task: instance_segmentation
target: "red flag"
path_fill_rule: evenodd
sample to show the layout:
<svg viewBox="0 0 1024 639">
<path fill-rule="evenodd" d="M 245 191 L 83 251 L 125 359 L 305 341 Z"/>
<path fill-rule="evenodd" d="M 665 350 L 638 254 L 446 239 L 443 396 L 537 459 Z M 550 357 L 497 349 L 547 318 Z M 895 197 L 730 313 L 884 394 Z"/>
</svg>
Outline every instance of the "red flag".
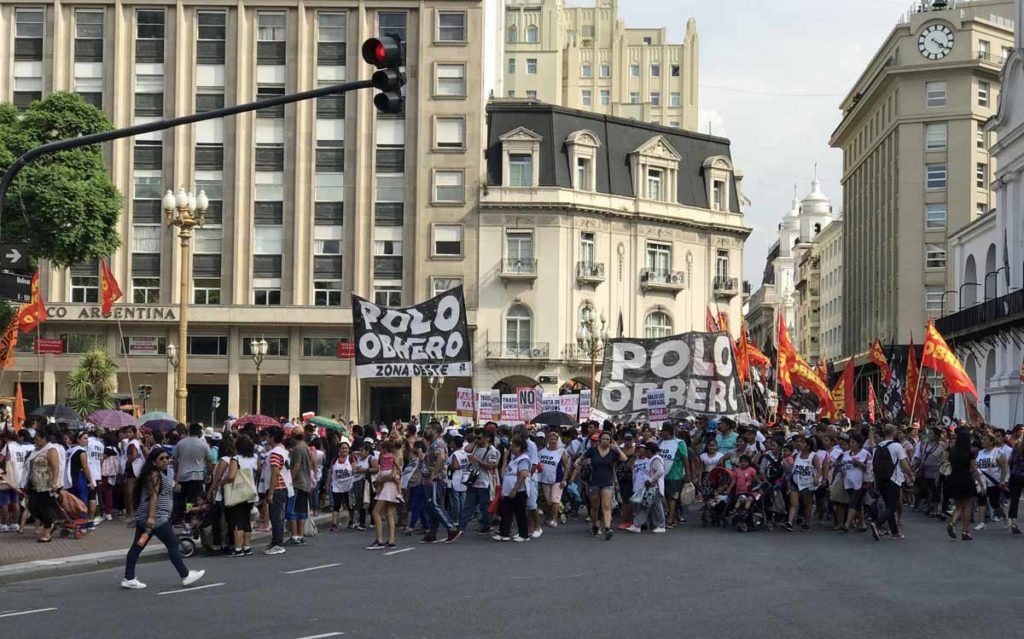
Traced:
<svg viewBox="0 0 1024 639">
<path fill-rule="evenodd" d="M 975 427 L 982 427 L 984 424 L 984 419 L 977 406 L 976 401 L 970 394 L 964 394 L 964 400 L 967 416 L 970 423 Z"/>
<path fill-rule="evenodd" d="M 823 415 L 831 415 L 836 412 L 835 405 L 827 386 L 818 376 L 818 375 L 802 358 L 797 355 L 793 364 L 791 372 L 792 383 L 810 391 L 818 397 Z"/>
<path fill-rule="evenodd" d="M 906 386 L 904 390 L 904 400 L 906 409 L 911 421 L 920 418 L 927 420 L 928 405 L 927 394 L 922 402 L 921 376 L 916 357 L 916 350 L 911 335 L 906 377 Z"/>
<path fill-rule="evenodd" d="M 764 370 L 770 363 L 768 357 L 750 340 L 745 323 L 741 317 L 741 330 L 742 338 L 746 344 L 746 357 L 750 366 L 755 366 Z"/>
<path fill-rule="evenodd" d="M 876 337 L 869 350 L 869 357 L 870 361 L 877 365 L 882 374 L 882 380 L 884 384 L 888 386 L 891 382 L 892 372 L 879 340 Z"/>
<path fill-rule="evenodd" d="M 741 386 L 745 384 L 748 372 L 748 367 L 741 358 L 743 357 L 737 344 L 731 333 L 729 325 L 728 315 L 723 312 L 719 312 L 719 320 L 718 322 L 720 330 L 729 334 L 730 343 L 737 369 L 738 376 Z"/>
<path fill-rule="evenodd" d="M 47 314 L 45 304 L 41 294 L 39 280 L 39 272 L 37 271 L 33 276 L 31 284 L 31 301 L 20 308 L 17 317 L 18 326 L 22 333 L 28 333 L 34 330 L 41 323 L 47 319 Z"/>
<path fill-rule="evenodd" d="M 778 369 L 776 373 L 779 381 L 783 386 L 786 395 L 791 395 L 793 391 L 792 389 L 791 374 L 796 363 L 797 357 L 796 351 L 788 335 L 788 331 L 781 312 L 778 319 L 778 336 L 777 340 L 778 346 L 777 350 L 778 356 Z"/>
<path fill-rule="evenodd" d="M 876 398 L 872 381 L 869 378 L 868 405 L 868 412 L 869 420 L 872 424 L 875 423 L 876 413 Z"/>
<path fill-rule="evenodd" d="M 15 357 L 14 353 L 17 342 L 18 332 L 18 322 L 13 318 L 0 337 L 0 369 L 6 369 L 12 367 L 15 363 Z"/>
<path fill-rule="evenodd" d="M 101 300 L 102 304 L 101 309 L 103 316 L 110 316 L 112 304 L 122 298 L 123 294 L 113 274 L 108 267 L 105 259 L 101 259 L 100 263 L 101 279 L 100 277 L 101 291 Z"/>
<path fill-rule="evenodd" d="M 749 351 L 750 353 L 750 346 L 744 323 L 741 317 L 740 337 L 738 347 L 738 364 L 740 368 L 745 374 L 749 374 L 749 369 L 751 365 Z"/>
<path fill-rule="evenodd" d="M 926 335 L 921 362 L 921 366 L 937 370 L 943 377 L 947 385 L 949 393 L 969 393 L 977 400 L 979 395 L 972 381 L 953 352 L 949 348 L 941 335 L 930 319 Z"/>
<path fill-rule="evenodd" d="M 828 380 L 827 366 L 824 360 L 819 360 L 815 367 L 815 371 L 823 382 L 827 384 Z"/>
<path fill-rule="evenodd" d="M 706 310 L 706 332 L 718 332 L 720 329 L 714 315 L 711 310 L 709 305 Z"/>
<path fill-rule="evenodd" d="M 853 389 L 855 381 L 855 370 L 853 358 L 848 359 L 843 371 L 831 393 L 837 409 L 841 406 L 850 419 L 854 419 L 856 414 L 856 404 Z"/>
</svg>

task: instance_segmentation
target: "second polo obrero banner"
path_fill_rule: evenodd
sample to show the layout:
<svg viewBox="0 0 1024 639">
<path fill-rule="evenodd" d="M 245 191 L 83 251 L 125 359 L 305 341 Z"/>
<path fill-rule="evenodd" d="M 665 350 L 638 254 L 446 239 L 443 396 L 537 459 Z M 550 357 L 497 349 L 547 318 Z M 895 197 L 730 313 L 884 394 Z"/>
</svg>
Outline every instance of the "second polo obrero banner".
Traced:
<svg viewBox="0 0 1024 639">
<path fill-rule="evenodd" d="M 598 409 L 613 419 L 626 422 L 644 420 L 647 409 L 646 395 L 648 390 L 663 389 L 668 414 L 682 411 L 692 415 L 720 416 L 734 416 L 746 410 L 737 374 L 731 343 L 727 333 L 691 332 L 657 339 L 639 339 L 623 338 L 610 340 L 605 348 L 601 382 L 599 386 Z"/>
</svg>

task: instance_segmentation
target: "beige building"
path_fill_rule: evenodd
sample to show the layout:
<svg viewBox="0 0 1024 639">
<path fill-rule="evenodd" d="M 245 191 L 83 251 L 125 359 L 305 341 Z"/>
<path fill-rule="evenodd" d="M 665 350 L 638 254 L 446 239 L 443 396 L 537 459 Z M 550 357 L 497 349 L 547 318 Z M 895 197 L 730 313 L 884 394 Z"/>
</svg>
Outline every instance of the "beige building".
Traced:
<svg viewBox="0 0 1024 639">
<path fill-rule="evenodd" d="M 818 298 L 819 316 L 819 338 L 820 358 L 831 361 L 838 359 L 842 353 L 843 272 L 843 219 L 837 219 L 828 224 L 815 238 L 815 252 L 819 259 L 819 294 Z"/>
<path fill-rule="evenodd" d="M 425 380 L 354 383 L 349 362 L 336 358 L 337 343 L 351 338 L 350 292 L 391 305 L 411 304 L 460 283 L 466 286 L 471 325 L 475 323 L 477 209 L 483 140 L 482 55 L 483 3 L 478 0 L 244 0 L 240 2 L 0 2 L 0 99 L 22 105 L 55 91 L 75 91 L 103 110 L 117 128 L 370 76 L 371 67 L 360 60 L 359 43 L 381 33 L 397 33 L 408 42 L 406 108 L 400 117 L 376 114 L 371 90 L 296 104 L 114 142 L 109 148 L 109 169 L 126 202 L 119 229 L 124 242 L 110 264 L 126 295 L 111 319 L 103 319 L 98 310 L 99 282 L 96 262 L 59 271 L 43 268 L 43 290 L 51 318 L 40 328 L 41 337 L 61 340 L 65 355 L 19 355 L 16 369 L 7 372 L 1 394 L 9 395 L 19 375 L 32 401 L 63 401 L 63 383 L 82 352 L 98 343 L 117 356 L 121 392 L 143 383 L 154 387 L 150 405 L 173 410 L 174 370 L 165 353 L 177 341 L 179 253 L 173 231 L 162 224 L 161 196 L 176 186 L 204 190 L 211 201 L 204 226 L 195 236 L 189 334 L 189 418 L 209 420 L 214 396 L 222 398 L 219 417 L 253 411 L 256 369 L 247 349 L 252 338 L 266 338 L 270 351 L 263 365 L 263 413 L 295 416 L 302 410 L 350 414 L 360 404 L 362 420 L 404 417 L 424 406 Z M 451 380 L 442 393 L 453 395 L 460 380 Z M 32 352 L 32 340 L 23 339 L 18 350 Z"/>
<path fill-rule="evenodd" d="M 958 1 L 952 9 L 918 8 L 899 21 L 841 104 L 843 116 L 829 143 L 844 154 L 843 192 L 843 356 L 865 352 L 874 338 L 906 344 L 913 333 L 919 343 L 928 317 L 957 309 L 959 302 L 953 287 L 953 263 L 947 257 L 947 238 L 996 204 L 990 186 L 996 169 L 988 152 L 991 134 L 985 132 L 983 123 L 997 112 L 1000 87 L 999 69 L 1012 50 L 1015 3 L 1007 0 Z"/>
<path fill-rule="evenodd" d="M 597 0 L 591 7 L 570 7 L 562 0 L 504 0 L 504 21 L 500 29 L 504 40 L 503 53 L 499 57 L 501 81 L 495 91 L 495 97 L 531 98 L 554 104 L 690 130 L 698 130 L 699 39 L 694 19 L 688 20 L 683 44 L 668 43 L 665 28 L 642 29 L 628 28 L 618 16 L 618 0 Z"/>
</svg>

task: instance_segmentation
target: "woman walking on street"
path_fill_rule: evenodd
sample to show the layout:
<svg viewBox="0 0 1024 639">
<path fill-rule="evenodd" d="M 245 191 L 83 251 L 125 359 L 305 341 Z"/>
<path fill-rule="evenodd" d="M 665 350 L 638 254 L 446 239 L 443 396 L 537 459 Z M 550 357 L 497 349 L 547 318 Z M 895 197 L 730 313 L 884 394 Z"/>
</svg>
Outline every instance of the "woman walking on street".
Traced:
<svg viewBox="0 0 1024 639">
<path fill-rule="evenodd" d="M 956 539 L 956 523 L 959 518 L 961 524 L 961 539 L 968 542 L 974 538 L 968 533 L 972 503 L 978 495 L 976 480 L 980 478 L 972 453 L 971 444 L 971 435 L 965 427 L 957 428 L 955 443 L 949 454 L 950 474 L 946 481 L 949 495 L 955 502 L 955 507 L 950 521 L 947 525 L 947 533 L 952 539 Z"/>
<path fill-rule="evenodd" d="M 60 439 L 60 434 L 55 425 L 45 424 L 37 427 L 34 439 L 35 450 L 28 456 L 29 472 L 29 483 L 28 510 L 41 526 L 41 535 L 37 540 L 38 544 L 52 542 L 51 533 L 57 510 L 57 499 L 63 484 L 61 469 L 61 451 L 59 445 L 54 443 Z"/>
<path fill-rule="evenodd" d="M 611 524 L 612 516 L 612 503 L 615 487 L 615 464 L 626 462 L 627 458 L 620 448 L 613 446 L 611 432 L 605 431 L 600 433 L 596 446 L 590 448 L 576 461 L 573 477 L 569 483 L 573 482 L 579 474 L 585 462 L 589 462 L 592 469 L 588 489 L 592 515 L 592 535 L 597 536 L 601 533 L 598 522 L 598 511 L 600 506 L 600 515 L 604 530 L 604 538 L 609 541 L 614 534 Z"/>
<path fill-rule="evenodd" d="M 158 447 L 153 449 L 139 472 L 132 497 L 135 515 L 132 521 L 135 526 L 135 535 L 127 555 L 124 578 L 120 587 L 127 589 L 142 589 L 147 586 L 135 578 L 135 567 L 139 556 L 154 534 L 166 546 L 169 559 L 182 579 L 182 585 L 187 587 L 200 580 L 206 571 L 189 571 L 181 559 L 178 540 L 175 535 L 170 522 L 174 482 L 166 475 L 171 456 L 163 449 Z"/>
<path fill-rule="evenodd" d="M 530 475 L 532 466 L 526 450 L 526 442 L 518 435 L 511 439 L 508 455 L 508 462 L 503 473 L 499 506 L 500 522 L 498 534 L 492 538 L 497 541 L 507 541 L 524 542 L 529 540 L 526 506 L 527 500 L 527 492 L 526 483 Z M 514 518 L 517 526 L 517 535 L 511 536 L 511 526 Z"/>
</svg>

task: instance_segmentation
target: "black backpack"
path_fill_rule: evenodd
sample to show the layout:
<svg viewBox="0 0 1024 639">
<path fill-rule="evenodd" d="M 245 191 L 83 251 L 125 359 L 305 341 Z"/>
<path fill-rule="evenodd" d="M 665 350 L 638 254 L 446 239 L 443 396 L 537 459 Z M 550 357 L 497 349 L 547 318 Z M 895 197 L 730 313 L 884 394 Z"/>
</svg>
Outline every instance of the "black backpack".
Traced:
<svg viewBox="0 0 1024 639">
<path fill-rule="evenodd" d="M 873 467 L 876 483 L 882 480 L 890 480 L 895 472 L 896 466 L 888 447 L 897 443 L 891 441 L 887 444 L 881 445 L 875 449 L 873 456 Z"/>
</svg>

